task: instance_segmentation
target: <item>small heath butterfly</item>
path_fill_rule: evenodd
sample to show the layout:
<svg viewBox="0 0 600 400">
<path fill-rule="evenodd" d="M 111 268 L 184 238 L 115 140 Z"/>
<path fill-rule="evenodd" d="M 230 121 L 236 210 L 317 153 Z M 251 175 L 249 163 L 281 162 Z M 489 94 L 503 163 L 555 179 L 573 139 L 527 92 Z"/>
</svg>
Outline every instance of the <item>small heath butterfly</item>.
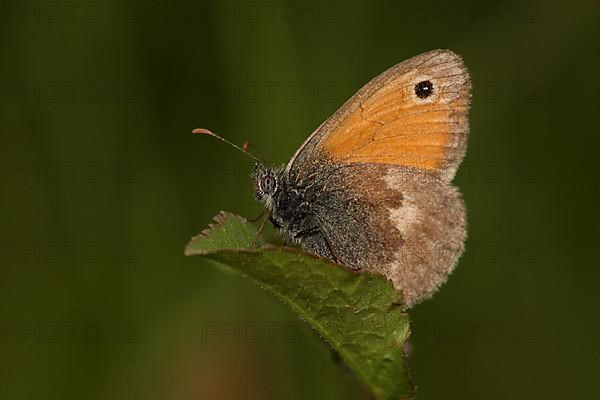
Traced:
<svg viewBox="0 0 600 400">
<path fill-rule="evenodd" d="M 275 228 L 289 241 L 308 251 L 353 269 L 376 272 L 385 275 L 401 293 L 407 308 L 431 296 L 447 278 L 463 251 L 466 234 L 465 210 L 461 196 L 451 182 L 465 153 L 468 134 L 468 113 L 470 101 L 470 77 L 460 57 L 449 50 L 434 50 L 401 62 L 370 81 L 310 135 L 284 167 L 269 168 L 250 154 L 257 162 L 253 176 L 256 198 L 263 203 Z M 230 143 L 206 129 L 196 129 L 193 133 L 205 133 Z"/>
</svg>

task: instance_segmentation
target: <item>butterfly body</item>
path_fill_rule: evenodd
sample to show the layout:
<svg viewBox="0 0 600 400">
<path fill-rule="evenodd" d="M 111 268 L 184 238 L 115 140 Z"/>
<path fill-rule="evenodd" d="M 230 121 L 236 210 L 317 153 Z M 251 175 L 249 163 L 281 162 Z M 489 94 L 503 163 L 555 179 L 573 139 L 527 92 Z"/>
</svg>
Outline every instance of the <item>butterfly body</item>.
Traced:
<svg viewBox="0 0 600 400">
<path fill-rule="evenodd" d="M 458 191 L 432 174 L 415 169 L 378 164 L 346 165 L 331 164 L 321 168 L 309 178 L 301 182 L 295 182 L 282 169 L 267 172 L 258 170 L 254 177 L 257 184 L 257 197 L 264 202 L 274 227 L 287 241 L 315 254 L 354 269 L 376 272 L 386 275 L 403 294 L 407 305 L 412 305 L 416 299 L 427 297 L 445 280 L 463 250 L 463 242 L 466 235 L 463 204 Z M 276 190 L 268 194 L 260 190 L 260 178 L 272 173 L 278 181 Z M 355 186 L 355 182 L 363 182 L 369 186 Z"/>
<path fill-rule="evenodd" d="M 258 164 L 253 176 L 257 198 L 265 205 L 272 223 L 288 242 L 292 242 L 313 253 L 354 269 L 376 272 L 386 276 L 402 294 L 405 305 L 409 307 L 430 296 L 445 282 L 462 253 L 466 236 L 465 209 L 459 192 L 451 183 L 465 152 L 468 133 L 468 112 L 470 101 L 470 78 L 461 58 L 449 50 L 433 50 L 395 65 L 369 82 L 311 134 L 285 166 L 273 169 Z"/>
</svg>

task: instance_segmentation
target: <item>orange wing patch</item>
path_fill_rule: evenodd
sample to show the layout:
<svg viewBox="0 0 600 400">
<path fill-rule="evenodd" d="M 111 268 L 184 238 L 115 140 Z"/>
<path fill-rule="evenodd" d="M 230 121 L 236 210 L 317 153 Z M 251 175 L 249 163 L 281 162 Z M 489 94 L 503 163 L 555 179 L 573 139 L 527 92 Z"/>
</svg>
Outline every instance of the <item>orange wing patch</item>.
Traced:
<svg viewBox="0 0 600 400">
<path fill-rule="evenodd" d="M 335 161 L 351 163 L 379 163 L 401 165 L 438 172 L 448 180 L 452 178 L 464 154 L 468 129 L 467 117 L 470 100 L 470 78 L 459 56 L 447 50 L 437 50 L 410 59 L 391 68 L 367 84 L 322 126 L 317 147 L 324 149 Z"/>
</svg>

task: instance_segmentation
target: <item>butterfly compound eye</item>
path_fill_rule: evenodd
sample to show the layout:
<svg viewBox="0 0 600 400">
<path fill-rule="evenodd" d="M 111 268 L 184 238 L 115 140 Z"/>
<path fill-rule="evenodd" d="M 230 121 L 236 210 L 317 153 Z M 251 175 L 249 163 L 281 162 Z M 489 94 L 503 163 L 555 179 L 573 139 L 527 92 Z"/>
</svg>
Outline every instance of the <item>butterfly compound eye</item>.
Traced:
<svg viewBox="0 0 600 400">
<path fill-rule="evenodd" d="M 428 80 L 424 80 L 426 81 L 422 81 L 415 85 L 415 93 L 419 98 L 423 99 L 429 97 L 433 92 L 433 83 Z"/>
<path fill-rule="evenodd" d="M 265 194 L 270 194 L 274 192 L 276 188 L 276 181 L 274 177 L 270 175 L 266 175 L 261 178 L 260 183 L 260 187 L 261 191 Z"/>
</svg>

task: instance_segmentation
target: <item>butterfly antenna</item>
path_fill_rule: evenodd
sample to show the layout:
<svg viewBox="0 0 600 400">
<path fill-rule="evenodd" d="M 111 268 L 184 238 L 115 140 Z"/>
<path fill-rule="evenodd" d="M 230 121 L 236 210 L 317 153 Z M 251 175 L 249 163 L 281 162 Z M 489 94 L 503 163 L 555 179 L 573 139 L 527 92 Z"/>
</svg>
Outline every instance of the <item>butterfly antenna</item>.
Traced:
<svg viewBox="0 0 600 400">
<path fill-rule="evenodd" d="M 258 159 L 265 160 L 264 155 L 256 145 L 249 140 L 248 140 L 243 144 L 242 148 L 247 151 L 250 151 L 257 156 Z"/>
<path fill-rule="evenodd" d="M 257 157 L 245 149 L 240 147 L 233 143 L 216 134 L 209 130 L 201 128 L 197 128 L 192 131 L 193 134 L 203 134 L 211 136 L 216 138 L 230 145 L 238 150 L 243 153 L 247 155 L 253 159 L 259 164 L 263 164 L 263 162 Z"/>
</svg>

